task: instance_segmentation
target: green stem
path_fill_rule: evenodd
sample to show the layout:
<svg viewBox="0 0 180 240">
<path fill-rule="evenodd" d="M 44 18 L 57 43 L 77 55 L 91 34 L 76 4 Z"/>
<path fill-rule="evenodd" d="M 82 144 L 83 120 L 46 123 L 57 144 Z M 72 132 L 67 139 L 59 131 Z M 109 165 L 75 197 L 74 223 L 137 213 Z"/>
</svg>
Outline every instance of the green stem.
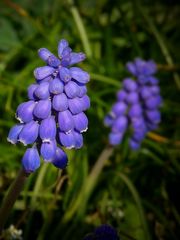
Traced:
<svg viewBox="0 0 180 240">
<path fill-rule="evenodd" d="M 82 19 L 77 8 L 74 4 L 73 0 L 68 0 L 68 2 L 70 6 L 70 10 L 74 19 L 75 22 L 78 30 L 79 32 L 80 37 L 84 46 L 85 54 L 86 52 L 87 57 L 91 57 L 92 56 L 92 52 L 88 38 L 87 33 L 84 26 Z"/>
<path fill-rule="evenodd" d="M 78 208 L 79 210 L 78 214 L 79 213 L 80 214 L 83 212 L 87 202 L 94 188 L 98 178 L 106 162 L 112 154 L 114 149 L 110 146 L 111 147 L 106 147 L 102 152 L 99 157 L 90 173 L 83 185 L 79 195 L 78 196 L 75 202 L 72 203 L 72 207 L 66 212 L 62 221 L 64 222 L 68 222 L 73 216 L 77 210 Z"/>
<path fill-rule="evenodd" d="M 28 174 L 22 169 L 21 169 L 18 174 L 17 177 L 12 184 L 8 192 L 3 201 L 0 211 L 0 235 L 4 227 L 4 225 L 12 208 L 20 193 L 23 187 L 28 176 Z"/>
</svg>

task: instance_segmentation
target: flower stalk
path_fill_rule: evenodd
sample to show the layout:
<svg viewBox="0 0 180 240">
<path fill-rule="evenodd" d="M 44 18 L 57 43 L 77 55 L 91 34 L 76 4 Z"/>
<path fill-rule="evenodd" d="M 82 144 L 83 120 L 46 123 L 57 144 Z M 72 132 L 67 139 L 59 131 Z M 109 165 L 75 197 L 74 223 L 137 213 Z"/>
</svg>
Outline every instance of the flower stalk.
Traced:
<svg viewBox="0 0 180 240">
<path fill-rule="evenodd" d="M 11 210 L 21 191 L 22 190 L 26 180 L 29 175 L 30 174 L 26 173 L 24 169 L 21 169 L 18 174 L 16 178 L 10 187 L 10 188 L 7 194 L 4 198 L 3 202 L 0 209 L 0 234 L 1 234 L 7 219 Z"/>
</svg>

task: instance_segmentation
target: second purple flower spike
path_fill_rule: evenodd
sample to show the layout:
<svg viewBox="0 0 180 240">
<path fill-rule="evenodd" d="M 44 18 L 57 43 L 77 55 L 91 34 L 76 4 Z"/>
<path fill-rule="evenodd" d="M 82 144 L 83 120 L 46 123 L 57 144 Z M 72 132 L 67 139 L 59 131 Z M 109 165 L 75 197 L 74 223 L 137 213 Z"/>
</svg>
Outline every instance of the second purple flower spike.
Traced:
<svg viewBox="0 0 180 240">
<path fill-rule="evenodd" d="M 156 66 L 155 62 L 151 60 L 147 61 L 138 58 L 133 62 L 126 63 L 127 69 L 135 78 L 125 78 L 122 83 L 122 89 L 118 91 L 117 96 L 117 102 L 113 105 L 110 113 L 105 117 L 104 121 L 105 125 L 111 127 L 111 132 L 109 135 L 109 141 L 111 145 L 116 145 L 120 144 L 123 139 L 124 134 L 128 131 L 132 133 L 132 134 L 129 140 L 129 144 L 131 149 L 135 150 L 139 149 L 142 141 L 145 137 L 148 132 L 157 128 L 160 121 L 161 121 L 161 117 L 159 109 L 162 103 L 162 99 L 160 93 L 160 89 L 158 85 L 158 79 L 153 76 L 156 71 Z"/>
<path fill-rule="evenodd" d="M 77 53 L 73 52 L 68 43 L 64 38 L 58 43 L 58 58 L 47 49 L 42 47 L 38 52 L 40 58 L 46 63 L 46 66 L 39 67 L 34 70 L 34 74 L 36 82 L 28 87 L 28 101 L 19 105 L 16 112 L 16 116 L 20 123 L 12 128 L 11 129 L 8 136 L 8 141 L 14 144 L 22 141 L 23 145 L 33 144 L 32 148 L 28 148 L 24 155 L 22 164 L 25 171 L 29 173 L 34 171 L 40 166 L 40 154 L 46 162 L 50 162 L 55 166 L 62 169 L 67 166 L 67 155 L 60 147 L 80 149 L 83 145 L 83 139 L 82 132 L 85 132 L 88 128 L 88 120 L 84 112 L 86 110 L 90 107 L 90 101 L 87 92 L 86 83 L 88 83 L 90 79 L 89 74 L 80 68 L 71 66 L 74 64 L 82 62 L 85 58 L 85 54 L 81 52 Z"/>
</svg>

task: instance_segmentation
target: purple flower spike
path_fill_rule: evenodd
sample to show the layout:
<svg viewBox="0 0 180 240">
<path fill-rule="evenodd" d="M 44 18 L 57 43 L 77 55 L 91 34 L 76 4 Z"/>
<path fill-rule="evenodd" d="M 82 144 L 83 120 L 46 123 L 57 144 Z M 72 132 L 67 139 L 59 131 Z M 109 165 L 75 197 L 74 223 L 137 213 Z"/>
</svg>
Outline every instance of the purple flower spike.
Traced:
<svg viewBox="0 0 180 240">
<path fill-rule="evenodd" d="M 66 154 L 61 148 L 57 147 L 56 150 L 55 155 L 51 162 L 52 162 L 52 164 L 56 167 L 61 169 L 65 169 L 68 163 L 68 159 Z"/>
<path fill-rule="evenodd" d="M 60 67 L 59 70 L 60 79 L 64 82 L 66 83 L 71 80 L 71 73 L 69 69 L 65 67 Z"/>
<path fill-rule="evenodd" d="M 116 116 L 123 115 L 125 113 L 127 109 L 127 105 L 123 102 L 118 102 L 114 104 L 112 108 L 112 114 Z"/>
<path fill-rule="evenodd" d="M 74 148 L 75 146 L 75 138 L 73 132 L 74 131 L 72 131 L 67 132 L 69 133 L 59 132 L 59 138 L 60 142 L 62 145 L 63 146 L 69 149 Z"/>
<path fill-rule="evenodd" d="M 71 65 L 76 64 L 83 61 L 83 59 L 84 61 L 86 57 L 84 53 L 80 52 L 81 53 L 76 53 L 72 52 L 70 56 L 71 56 L 71 59 L 69 64 Z"/>
<path fill-rule="evenodd" d="M 160 94 L 160 90 L 159 86 L 155 85 L 156 86 L 152 86 L 151 85 L 150 90 L 153 95 L 157 95 Z"/>
<path fill-rule="evenodd" d="M 83 138 L 82 134 L 78 133 L 80 132 L 74 131 L 75 146 L 76 149 L 80 149 L 83 145 Z"/>
<path fill-rule="evenodd" d="M 61 63 L 59 59 L 53 55 L 51 55 L 48 59 L 47 64 L 48 62 L 48 65 L 55 68 L 59 66 Z"/>
<path fill-rule="evenodd" d="M 39 119 L 44 119 L 48 117 L 51 113 L 51 101 L 48 99 L 44 100 L 40 100 L 36 105 L 33 112 L 34 116 L 35 116 Z"/>
<path fill-rule="evenodd" d="M 21 131 L 24 125 L 25 124 L 18 124 L 14 126 L 10 129 L 7 140 L 11 143 L 14 144 L 16 144 L 18 141 L 19 134 Z"/>
<path fill-rule="evenodd" d="M 32 121 L 28 123 L 24 125 L 24 126 L 21 131 L 19 135 L 19 141 L 23 143 L 26 147 L 27 144 L 33 144 L 36 140 L 38 136 L 39 124 L 37 122 L 33 121 Z"/>
<path fill-rule="evenodd" d="M 40 164 L 40 159 L 37 148 L 33 148 L 35 147 L 31 148 L 28 148 L 25 153 L 22 159 L 22 164 L 24 169 L 26 173 L 31 173 L 35 171 L 35 170 L 39 168 Z"/>
<path fill-rule="evenodd" d="M 36 104 L 36 102 L 35 102 L 31 100 L 27 102 L 25 102 L 19 105 L 16 112 L 16 116 L 18 120 L 22 123 L 22 122 L 26 123 L 31 121 L 32 119 L 33 121 L 33 111 Z"/>
<path fill-rule="evenodd" d="M 88 119 L 84 113 L 82 112 L 76 115 L 73 115 L 75 130 L 77 130 L 79 132 L 83 132 L 87 131 L 88 127 Z"/>
<path fill-rule="evenodd" d="M 138 86 L 137 87 L 137 83 L 133 80 L 130 78 L 126 78 L 125 80 L 124 78 L 123 85 L 123 86 L 126 90 L 131 92 L 132 91 L 136 91 Z"/>
<path fill-rule="evenodd" d="M 34 93 L 36 89 L 38 86 L 38 84 L 31 84 L 28 88 L 28 98 L 31 100 L 35 100 L 36 99 L 34 95 Z"/>
<path fill-rule="evenodd" d="M 49 84 L 49 90 L 51 93 L 57 95 L 55 94 L 59 94 L 63 92 L 64 86 L 63 82 L 58 78 L 54 78 Z"/>
<path fill-rule="evenodd" d="M 57 167 L 63 169 L 67 166 L 67 156 L 64 151 L 59 148 L 58 144 L 67 148 L 73 148 L 80 149 L 83 145 L 83 137 L 81 133 L 87 130 L 88 124 L 88 120 L 83 111 L 84 111 L 90 107 L 90 100 L 87 95 L 87 89 L 86 84 L 89 80 L 89 74 L 79 68 L 71 67 L 73 64 L 81 62 L 85 59 L 85 54 L 81 53 L 74 53 L 70 47 L 68 42 L 63 39 L 58 43 L 58 58 L 47 49 L 42 47 L 38 52 L 40 58 L 45 61 L 46 66 L 36 68 L 34 71 L 35 83 L 30 85 L 27 92 L 29 101 L 23 103 L 18 106 L 16 116 L 24 124 L 15 125 L 9 132 L 7 140 L 12 143 L 22 142 L 25 145 L 34 143 L 34 146 L 38 145 L 38 150 L 28 149 L 25 154 L 23 160 L 24 168 L 28 173 L 32 172 L 39 166 L 40 162 L 38 152 L 41 154 L 45 161 L 50 162 Z M 74 78 L 72 78 L 71 71 L 73 74 Z"/>
<path fill-rule="evenodd" d="M 40 58 L 46 62 L 47 62 L 48 58 L 53 55 L 48 49 L 44 48 L 40 48 L 38 51 L 38 54 Z"/>
<path fill-rule="evenodd" d="M 34 75 L 36 79 L 41 80 L 51 75 L 52 73 L 53 75 L 54 69 L 54 68 L 47 66 L 43 66 L 45 67 L 40 67 L 35 69 L 34 71 Z"/>
<path fill-rule="evenodd" d="M 39 129 L 39 135 L 43 142 L 50 142 L 50 140 L 54 140 L 56 136 L 56 124 L 54 116 L 52 116 L 50 117 L 45 119 L 41 121 L 41 123 Z"/>
<path fill-rule="evenodd" d="M 74 127 L 74 122 L 73 117 L 69 110 L 65 110 L 67 111 L 59 112 L 58 117 L 58 121 L 60 130 L 66 132 L 67 132 L 71 131 Z"/>
<path fill-rule="evenodd" d="M 89 82 L 90 77 L 88 73 L 84 71 L 80 68 L 76 67 L 71 67 L 70 70 L 72 78 L 81 83 L 85 83 L 84 84 L 88 82 Z"/>
<path fill-rule="evenodd" d="M 74 98 L 78 96 L 79 92 L 79 87 L 75 82 L 72 81 L 68 82 L 65 86 L 65 91 L 66 95 L 70 98 Z"/>
<path fill-rule="evenodd" d="M 68 101 L 67 96 L 63 93 L 56 95 L 53 97 L 52 105 L 53 109 L 59 112 L 60 110 L 60 112 L 64 111 L 68 109 Z"/>
<path fill-rule="evenodd" d="M 109 136 L 109 141 L 111 145 L 117 145 L 121 143 L 123 137 L 123 133 L 110 133 Z"/>
<path fill-rule="evenodd" d="M 128 123 L 127 117 L 123 116 L 121 116 L 115 120 L 112 126 L 112 132 L 122 132 L 122 133 L 126 130 Z"/>
<path fill-rule="evenodd" d="M 43 142 L 41 145 L 40 152 L 45 162 L 51 162 L 55 156 L 56 152 L 56 147 L 57 149 L 56 142 L 54 141 L 51 141 L 47 142 Z"/>
<path fill-rule="evenodd" d="M 64 39 L 63 39 L 59 42 L 58 47 L 58 55 L 61 60 L 62 54 L 64 49 L 69 46 L 68 42 Z"/>
<path fill-rule="evenodd" d="M 35 96 L 40 99 L 46 99 L 50 96 L 49 91 L 49 82 L 43 82 L 39 84 L 39 85 L 34 92 Z"/>
</svg>

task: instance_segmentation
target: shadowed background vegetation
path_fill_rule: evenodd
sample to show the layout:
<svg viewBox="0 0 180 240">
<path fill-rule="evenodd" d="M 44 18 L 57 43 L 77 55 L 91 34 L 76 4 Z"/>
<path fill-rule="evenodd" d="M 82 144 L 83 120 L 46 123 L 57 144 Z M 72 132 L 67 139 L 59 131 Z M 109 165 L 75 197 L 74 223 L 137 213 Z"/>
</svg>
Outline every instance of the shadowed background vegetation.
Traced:
<svg viewBox="0 0 180 240">
<path fill-rule="evenodd" d="M 133 239 L 142 240 L 154 239 L 176 240 L 180 238 L 179 191 L 179 181 L 180 165 L 178 161 L 180 141 L 178 126 L 180 108 L 178 102 L 180 83 L 179 71 L 180 53 L 178 49 L 180 35 L 178 30 L 180 9 L 177 1 L 170 0 L 158 1 L 148 0 L 144 1 L 116 0 L 112 1 L 104 0 L 61 0 L 1 0 L 0 5 L 0 169 L 0 196 L 1 200 L 15 177 L 21 165 L 21 159 L 26 147 L 19 145 L 13 146 L 6 141 L 7 135 L 10 128 L 16 121 L 14 115 L 17 106 L 22 102 L 27 100 L 27 86 L 34 82 L 33 73 L 34 68 L 45 65 L 37 55 L 37 50 L 44 46 L 56 54 L 58 41 L 63 38 L 67 39 L 74 51 L 84 51 L 88 59 L 79 65 L 91 74 L 91 80 L 88 86 L 88 94 L 91 99 L 91 107 L 87 112 L 89 120 L 89 130 L 84 135 L 84 147 L 77 151 L 67 151 L 69 159 L 69 165 L 65 171 L 60 172 L 50 164 L 42 164 L 40 168 L 29 177 L 24 189 L 15 205 L 6 225 L 7 228 L 12 224 L 23 231 L 23 239 L 35 239 L 42 240 L 46 239 L 79 240 L 86 234 L 102 223 L 109 223 L 118 230 L 123 240 Z M 125 68 L 126 61 L 131 61 L 137 56 L 147 59 L 154 59 L 158 65 L 158 71 L 157 76 L 160 80 L 161 91 L 164 101 L 162 109 L 162 122 L 156 132 L 149 134 L 144 141 L 140 150 L 136 152 L 131 151 L 126 140 L 112 152 L 111 148 L 104 153 L 103 160 L 99 156 L 108 143 L 108 131 L 103 124 L 103 119 L 115 100 L 116 91 L 120 88 L 123 78 L 129 75 Z"/>
</svg>

